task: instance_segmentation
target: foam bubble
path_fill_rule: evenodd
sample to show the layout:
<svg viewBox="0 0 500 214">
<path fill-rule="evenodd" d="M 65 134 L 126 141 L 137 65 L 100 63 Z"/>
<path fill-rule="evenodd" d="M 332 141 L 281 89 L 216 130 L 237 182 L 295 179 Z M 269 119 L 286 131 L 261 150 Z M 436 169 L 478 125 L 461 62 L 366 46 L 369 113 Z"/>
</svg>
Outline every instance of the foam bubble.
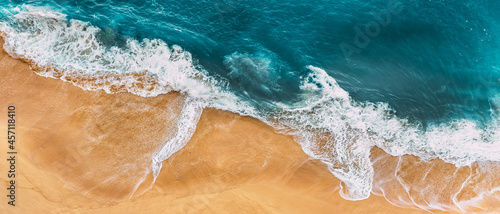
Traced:
<svg viewBox="0 0 500 214">
<path fill-rule="evenodd" d="M 178 91 L 188 96 L 177 125 L 177 132 L 152 159 L 152 169 L 156 178 L 163 161 L 182 148 L 191 137 L 204 107 L 212 107 L 255 117 L 273 126 L 281 132 L 293 135 L 308 155 L 325 163 L 333 174 L 342 180 L 341 196 L 347 199 L 358 200 L 368 198 L 372 190 L 374 170 L 370 158 L 370 149 L 375 146 L 394 156 L 409 154 L 417 156 L 425 160 L 438 158 L 458 166 L 468 166 L 477 161 L 500 161 L 500 135 L 498 119 L 494 119 L 489 126 L 481 127 L 469 120 L 458 120 L 443 124 L 430 125 L 426 130 L 418 125 L 394 116 L 394 111 L 385 103 L 356 102 L 322 69 L 308 65 L 310 72 L 303 80 L 301 87 L 303 91 L 302 101 L 293 105 L 275 104 L 278 108 L 272 112 L 260 112 L 251 105 L 225 89 L 228 84 L 208 76 L 206 71 L 195 64 L 190 53 L 175 45 L 169 46 L 163 41 L 157 39 L 138 41 L 128 37 L 122 47 L 104 45 L 99 38 L 100 29 L 85 22 L 74 20 L 66 20 L 66 16 L 45 8 L 36 8 L 26 6 L 18 11 L 6 22 L 0 23 L 0 30 L 5 41 L 4 48 L 11 56 L 27 60 L 42 70 L 39 74 L 68 81 L 87 90 L 104 90 L 109 93 L 126 91 L 142 96 L 154 96 L 172 91 Z M 270 61 L 256 60 L 254 56 L 235 53 L 227 58 L 225 63 L 231 70 L 233 78 L 245 78 L 249 75 L 274 75 L 269 72 Z M 254 73 L 241 73 L 241 66 L 249 66 Z M 493 107 L 498 113 L 498 97 L 491 100 Z M 81 84 L 83 78 L 86 84 Z"/>
<path fill-rule="evenodd" d="M 247 103 L 238 99 L 235 95 L 226 91 L 227 83 L 208 76 L 205 70 L 194 63 L 191 54 L 177 45 L 169 46 L 161 40 L 157 39 L 138 41 L 131 38 L 127 39 L 123 47 L 112 46 L 108 47 L 100 42 L 99 37 L 101 30 L 87 22 L 76 20 L 66 20 L 66 15 L 56 12 L 49 8 L 24 6 L 13 11 L 16 13 L 6 22 L 0 22 L 0 31 L 5 42 L 4 49 L 13 57 L 22 59 L 32 64 L 39 75 L 68 81 L 85 90 L 103 90 L 109 93 L 128 92 L 145 97 L 155 96 L 173 91 L 177 91 L 199 99 L 205 100 L 211 107 L 239 112 L 245 115 L 255 115 L 254 108 Z"/>
<path fill-rule="evenodd" d="M 301 87 L 304 91 L 303 104 L 298 107 L 282 106 L 283 110 L 274 113 L 270 118 L 274 119 L 269 123 L 296 136 L 297 140 L 308 155 L 321 160 L 329 166 L 330 171 L 344 182 L 346 189 L 341 190 L 341 194 L 345 199 L 357 200 L 369 197 L 373 180 L 373 168 L 369 157 L 371 147 L 377 146 L 393 156 L 414 155 L 426 160 L 438 158 L 458 166 L 468 166 L 475 162 L 484 161 L 500 161 L 500 134 L 497 120 L 485 128 L 479 127 L 474 122 L 466 120 L 458 120 L 443 124 L 431 125 L 425 130 L 417 124 L 413 124 L 404 119 L 394 117 L 394 110 L 384 103 L 357 102 L 351 99 L 346 91 L 341 88 L 332 77 L 320 68 L 309 66 L 311 73 L 304 79 Z"/>
<path fill-rule="evenodd" d="M 176 132 L 174 136 L 166 142 L 159 152 L 155 154 L 152 158 L 152 168 L 153 174 L 155 181 L 159 174 L 162 167 L 162 162 L 167 159 L 172 155 L 184 147 L 194 134 L 197 124 L 200 118 L 206 103 L 198 99 L 187 97 L 181 113 L 180 117 L 177 122 Z"/>
<path fill-rule="evenodd" d="M 54 67 L 66 73 L 75 72 L 92 75 L 105 74 L 137 74 L 146 72 L 150 76 L 155 76 L 158 83 L 162 86 L 161 90 L 145 91 L 139 95 L 146 96 L 154 96 L 174 90 L 194 96 L 207 98 L 213 93 L 215 81 L 207 76 L 205 71 L 196 69 L 193 64 L 192 55 L 176 45 L 170 47 L 164 42 L 157 39 L 138 41 L 130 38 L 126 40 L 124 47 L 108 47 L 102 44 L 99 39 L 101 30 L 85 22 L 77 20 L 66 20 L 66 15 L 43 8 L 25 6 L 7 22 L 0 23 L 0 30 L 4 35 L 4 48 L 11 56 L 35 62 L 39 67 L 46 68 Z"/>
</svg>

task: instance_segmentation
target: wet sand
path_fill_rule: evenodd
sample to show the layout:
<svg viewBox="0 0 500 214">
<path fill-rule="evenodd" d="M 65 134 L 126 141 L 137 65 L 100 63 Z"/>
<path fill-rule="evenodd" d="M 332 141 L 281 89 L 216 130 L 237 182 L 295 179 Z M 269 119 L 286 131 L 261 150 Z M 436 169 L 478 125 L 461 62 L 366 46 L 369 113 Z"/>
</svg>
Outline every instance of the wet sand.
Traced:
<svg viewBox="0 0 500 214">
<path fill-rule="evenodd" d="M 187 145 L 164 162 L 160 174 L 154 183 L 151 171 L 151 156 L 162 147 L 165 140 L 174 133 L 173 125 L 178 118 L 184 98 L 182 94 L 172 93 L 151 98 L 144 98 L 127 93 L 107 94 L 102 91 L 85 91 L 69 83 L 36 75 L 27 63 L 11 58 L 2 50 L 0 54 L 0 110 L 5 110 L 0 115 L 0 139 L 6 139 L 7 106 L 16 105 L 17 175 L 16 207 L 8 206 L 5 195 L 0 201 L 0 213 L 429 213 L 422 210 L 393 206 L 383 197 L 373 195 L 367 200 L 353 202 L 342 199 L 338 193 L 340 181 L 331 174 L 323 163 L 310 159 L 292 137 L 275 133 L 272 128 L 255 119 L 213 109 L 205 109 L 193 137 Z M 395 185 L 388 197 L 400 197 L 406 191 L 390 180 L 399 158 L 389 156 L 379 149 L 373 149 L 377 181 L 383 180 L 384 185 Z M 419 160 L 408 155 L 405 167 L 415 170 L 406 170 L 411 178 L 432 166 L 439 170 L 449 166 L 452 175 L 460 179 L 462 175 L 455 167 L 440 162 L 428 163 L 412 168 Z M 7 183 L 7 163 L 4 159 L 0 165 L 3 196 Z M 6 158 L 7 142 L 2 142 L 0 152 Z M 466 178 L 472 173 L 464 171 Z"/>
</svg>

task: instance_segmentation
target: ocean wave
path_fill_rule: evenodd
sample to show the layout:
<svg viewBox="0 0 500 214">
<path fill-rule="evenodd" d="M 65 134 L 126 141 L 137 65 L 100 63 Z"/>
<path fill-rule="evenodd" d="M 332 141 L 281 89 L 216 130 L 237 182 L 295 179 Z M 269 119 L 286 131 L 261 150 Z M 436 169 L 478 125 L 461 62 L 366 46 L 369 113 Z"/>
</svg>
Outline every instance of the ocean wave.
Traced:
<svg viewBox="0 0 500 214">
<path fill-rule="evenodd" d="M 370 159 L 370 151 L 372 147 L 377 146 L 393 156 L 414 155 L 424 160 L 429 160 L 437 158 L 458 166 L 469 166 L 473 163 L 481 161 L 500 161 L 500 133 L 497 120 L 484 128 L 479 127 L 473 121 L 459 120 L 443 124 L 431 125 L 425 130 L 418 124 L 412 123 L 405 119 L 398 118 L 388 104 L 384 103 L 356 102 L 338 85 L 336 81 L 322 69 L 312 66 L 308 66 L 311 71 L 304 79 L 301 87 L 304 91 L 303 106 L 291 108 L 287 106 L 282 106 L 283 110 L 273 113 L 272 117 L 274 126 L 294 135 L 307 154 L 322 161 L 329 166 L 330 171 L 344 182 L 345 187 L 341 193 L 344 198 L 354 200 L 368 198 L 372 189 L 373 177 L 373 168 Z"/>
<path fill-rule="evenodd" d="M 178 122 L 177 132 L 152 159 L 152 172 L 157 177 L 162 162 L 184 146 L 193 134 L 202 111 L 207 106 L 251 116 L 264 121 L 284 133 L 293 135 L 308 155 L 324 162 L 335 176 L 342 180 L 341 194 L 345 199 L 356 200 L 367 199 L 372 191 L 374 171 L 369 152 L 375 145 L 393 156 L 414 155 L 426 160 L 438 158 L 458 166 L 469 166 L 473 163 L 481 161 L 500 161 L 500 132 L 497 118 L 485 127 L 480 127 L 470 120 L 458 120 L 442 124 L 431 125 L 425 129 L 418 124 L 396 117 L 392 108 L 386 103 L 356 102 L 323 69 L 312 66 L 306 67 L 311 71 L 303 79 L 301 86 L 302 94 L 301 101 L 292 105 L 276 103 L 277 108 L 267 112 L 260 111 L 228 90 L 227 83 L 208 75 L 206 71 L 195 63 L 190 53 L 175 45 L 169 46 L 161 40 L 157 39 L 138 41 L 128 37 L 123 47 L 114 46 L 108 47 L 100 41 L 101 30 L 86 22 L 75 20 L 67 20 L 65 15 L 46 8 L 23 7 L 19 12 L 0 24 L 0 30 L 5 41 L 4 48 L 11 56 L 29 61 L 38 70 L 38 74 L 70 82 L 86 90 L 104 90 L 109 93 L 129 92 L 146 97 L 177 91 L 188 96 Z M 246 78 L 255 74 L 240 73 L 238 66 L 250 64 L 253 70 L 267 72 L 270 62 L 264 60 L 256 64 L 248 60 L 248 55 L 234 54 L 226 58 L 226 63 L 232 70 L 232 76 L 236 78 Z"/>
<path fill-rule="evenodd" d="M 206 75 L 204 71 L 195 68 L 191 54 L 183 50 L 180 46 L 174 45 L 170 47 L 164 42 L 158 39 L 138 41 L 131 38 L 126 39 L 124 47 L 112 46 L 108 47 L 100 41 L 102 34 L 107 33 L 87 22 L 76 20 L 67 21 L 65 15 L 54 11 L 48 8 L 24 6 L 18 13 L 12 16 L 10 20 L 1 24 L 0 29 L 3 33 L 5 42 L 4 49 L 13 57 L 35 62 L 38 67 L 46 70 L 55 68 L 64 73 L 58 76 L 50 75 L 54 71 L 46 72 L 47 76 L 57 77 L 66 76 L 75 72 L 86 75 L 99 75 L 103 76 L 146 73 L 151 77 L 155 77 L 156 82 L 159 86 L 155 90 L 136 92 L 139 96 L 154 96 L 174 90 L 194 96 L 206 98 L 212 94 L 214 80 Z M 109 85 L 131 85 L 130 79 L 114 79 L 115 83 Z M 109 91 L 109 88 L 101 88 Z"/>
</svg>

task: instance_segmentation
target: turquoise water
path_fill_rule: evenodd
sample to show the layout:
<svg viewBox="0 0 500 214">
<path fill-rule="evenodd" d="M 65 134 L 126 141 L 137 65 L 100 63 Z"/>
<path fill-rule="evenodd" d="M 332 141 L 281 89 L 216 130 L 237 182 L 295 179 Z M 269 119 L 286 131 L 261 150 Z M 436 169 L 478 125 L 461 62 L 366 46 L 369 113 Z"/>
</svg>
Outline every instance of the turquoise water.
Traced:
<svg viewBox="0 0 500 214">
<path fill-rule="evenodd" d="M 24 4 L 28 5 L 47 6 L 68 15 L 68 19 L 87 21 L 104 30 L 102 42 L 108 45 L 119 45 L 125 43 L 123 37 L 132 37 L 139 40 L 159 38 L 170 44 L 177 44 L 193 54 L 193 58 L 210 73 L 227 79 L 232 90 L 241 97 L 253 101 L 254 105 L 265 108 L 272 102 L 292 103 L 300 93 L 298 80 L 308 72 L 304 66 L 311 65 L 325 69 L 356 101 L 387 102 L 395 109 L 397 115 L 423 122 L 434 121 L 441 122 L 457 118 L 470 118 L 480 121 L 489 120 L 491 105 L 489 98 L 500 88 L 499 23 L 500 18 L 497 12 L 500 7 L 498 1 L 408 1 L 397 3 L 402 11 L 392 15 L 385 27 L 380 25 L 380 33 L 372 38 L 366 47 L 346 60 L 340 45 L 344 42 L 354 46 L 355 26 L 363 30 L 367 23 L 378 20 L 373 15 L 389 10 L 388 0 L 366 1 L 245 1 L 241 0 L 225 1 L 91 1 L 10 1 L 1 3 L 14 7 Z M 270 77 L 263 80 L 262 71 Z"/>
<path fill-rule="evenodd" d="M 500 136 L 498 115 L 500 100 L 500 2 L 492 0 L 473 1 L 406 1 L 384 0 L 362 1 L 246 1 L 242 0 L 182 1 L 2 1 L 0 15 L 1 23 L 0 28 L 6 35 L 5 48 L 11 55 L 30 59 L 43 66 L 50 66 L 92 74 L 99 72 L 130 73 L 147 71 L 149 75 L 158 79 L 164 88 L 138 95 L 153 96 L 173 90 L 181 91 L 194 99 L 185 105 L 187 119 L 181 123 L 188 127 L 178 136 L 191 135 L 203 108 L 209 106 L 253 116 L 288 134 L 294 135 L 307 154 L 326 163 L 332 172 L 347 185 L 341 193 L 343 197 L 354 200 L 367 198 L 372 187 L 373 171 L 369 157 L 370 148 L 377 146 L 394 155 L 413 154 L 425 159 L 439 158 L 462 167 L 477 161 L 500 161 Z M 169 150 L 154 159 L 154 166 L 178 150 Z M 324 139 L 320 136 L 326 133 L 332 137 Z M 326 150 L 321 145 L 325 140 L 328 146 Z M 180 137 L 187 141 L 191 137 Z"/>
</svg>

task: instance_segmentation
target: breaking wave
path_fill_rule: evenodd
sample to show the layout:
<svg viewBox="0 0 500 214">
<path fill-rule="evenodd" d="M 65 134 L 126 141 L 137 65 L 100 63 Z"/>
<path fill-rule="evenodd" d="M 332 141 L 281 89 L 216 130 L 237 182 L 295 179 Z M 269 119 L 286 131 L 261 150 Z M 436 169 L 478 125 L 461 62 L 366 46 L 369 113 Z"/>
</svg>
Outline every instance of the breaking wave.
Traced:
<svg viewBox="0 0 500 214">
<path fill-rule="evenodd" d="M 177 125 L 177 132 L 152 159 L 152 172 L 156 178 L 161 167 L 161 162 L 182 148 L 188 142 L 205 107 L 217 108 L 255 117 L 273 126 L 280 132 L 293 135 L 308 155 L 324 162 L 332 173 L 342 181 L 341 194 L 346 199 L 359 200 L 368 198 L 373 188 L 375 171 L 370 156 L 372 147 L 377 147 L 394 156 L 413 155 L 425 160 L 438 158 L 457 167 L 469 166 L 482 161 L 500 161 L 500 136 L 498 116 L 498 98 L 491 98 L 491 113 L 494 119 L 488 125 L 478 125 L 473 121 L 462 119 L 439 124 L 432 124 L 425 128 L 417 123 L 395 116 L 395 111 L 386 103 L 356 102 L 322 68 L 307 66 L 309 73 L 302 78 L 300 100 L 293 104 L 273 103 L 276 108 L 261 110 L 231 92 L 225 79 L 209 75 L 193 58 L 190 53 L 175 45 L 170 46 L 160 39 L 146 39 L 139 41 L 128 37 L 121 46 L 108 46 L 102 40 L 106 31 L 79 20 L 67 20 L 65 15 L 46 8 L 25 7 L 0 24 L 0 30 L 4 39 L 4 49 L 12 56 L 29 62 L 40 75 L 68 81 L 86 90 L 104 90 L 108 93 L 127 92 L 146 97 L 155 96 L 175 91 L 185 94 L 187 98 Z M 269 87 L 273 85 L 272 74 L 266 73 L 271 62 L 264 60 L 252 62 L 259 57 L 236 53 L 226 57 L 225 62 L 232 69 L 230 75 L 239 78 L 246 78 L 254 84 L 264 81 L 262 91 L 270 91 Z M 239 73 L 241 65 L 242 61 L 260 74 Z"/>
</svg>

